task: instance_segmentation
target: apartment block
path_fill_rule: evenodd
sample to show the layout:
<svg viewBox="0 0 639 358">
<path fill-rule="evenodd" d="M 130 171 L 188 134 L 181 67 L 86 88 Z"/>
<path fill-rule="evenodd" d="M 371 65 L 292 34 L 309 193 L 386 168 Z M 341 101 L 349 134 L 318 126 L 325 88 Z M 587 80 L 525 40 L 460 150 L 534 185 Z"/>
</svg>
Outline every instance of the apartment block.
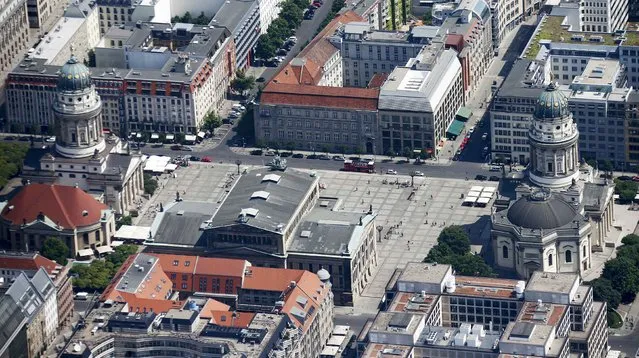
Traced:
<svg viewBox="0 0 639 358">
<path fill-rule="evenodd" d="M 208 113 L 220 108 L 225 97 L 227 89 L 235 73 L 234 43 L 230 32 L 223 28 L 179 24 L 174 26 L 147 25 L 141 24 L 137 26 L 110 29 L 95 49 L 99 67 L 93 69 L 92 77 L 103 102 L 103 127 L 122 135 L 133 132 L 197 133 Z M 7 122 L 12 130 L 19 132 L 44 133 L 50 132 L 54 114 L 50 109 L 54 99 L 59 66 L 47 65 L 45 59 L 25 59 L 9 76 L 7 83 Z M 180 50 L 189 55 L 175 55 L 172 50 Z"/>
<path fill-rule="evenodd" d="M 447 49 L 453 49 L 457 52 L 462 68 L 464 91 L 464 102 L 473 93 L 486 72 L 494 56 L 492 36 L 492 17 L 490 8 L 484 0 L 463 0 L 456 9 L 442 24 L 440 32 L 446 34 L 444 42 Z"/>
<path fill-rule="evenodd" d="M 34 59 L 43 59 L 46 65 L 51 65 L 62 66 L 74 54 L 79 61 L 89 61 L 88 52 L 94 48 L 98 43 L 100 39 L 100 34 L 98 16 L 98 10 L 94 1 L 90 0 L 84 0 L 69 4 L 64 13 L 64 16 L 55 23 L 50 31 L 28 54 L 29 58 Z"/>
<path fill-rule="evenodd" d="M 42 33 L 47 32 L 52 22 L 57 20 L 63 12 L 67 3 L 61 0 L 27 0 L 27 9 L 29 25 L 31 28 L 40 29 Z"/>
<path fill-rule="evenodd" d="M 378 149 L 377 153 L 403 153 L 407 150 L 418 150 L 435 156 L 439 154 L 439 142 L 445 138 L 446 131 L 454 119 L 457 112 L 463 104 L 463 87 L 462 70 L 455 50 L 443 50 L 443 43 L 428 46 L 415 58 L 410 60 L 405 67 L 396 67 L 381 88 L 379 96 L 379 127 L 377 135 Z"/>
<path fill-rule="evenodd" d="M 347 3 L 346 8 L 353 11 L 363 19 L 358 21 L 368 21 L 368 22 L 374 30 L 384 30 L 386 27 L 386 19 L 388 15 L 388 2 L 385 0 L 360 0 L 356 2 Z"/>
<path fill-rule="evenodd" d="M 209 24 L 211 26 L 220 27 L 224 27 L 229 30 L 234 39 L 235 47 L 236 69 L 244 69 L 249 66 L 253 58 L 253 52 L 262 29 L 261 23 L 259 2 L 256 0 L 230 0 L 225 2 L 217 12 Z"/>
<path fill-rule="evenodd" d="M 492 39 L 494 48 L 498 48 L 503 38 L 507 35 L 520 23 L 524 20 L 524 9 L 521 1 L 505 0 L 491 0 L 490 4 L 492 16 L 492 28 L 493 34 Z"/>
<path fill-rule="evenodd" d="M 456 276 L 450 266 L 424 263 L 408 263 L 404 269 L 397 269 L 387 285 L 386 306 L 374 319 L 368 321 L 358 336 L 358 347 L 363 357 L 377 357 L 381 353 L 404 357 L 423 356 L 444 356 L 458 358 L 471 356 L 487 358 L 508 357 L 519 355 L 566 358 L 573 354 L 601 358 L 606 357 L 608 350 L 606 320 L 603 314 L 606 304 L 592 301 L 592 287 L 582 284 L 578 274 L 534 272 L 528 282 L 502 279 Z"/>
<path fill-rule="evenodd" d="M 638 91 L 632 91 L 629 96 L 625 109 L 626 114 L 624 123 L 626 127 L 624 128 L 626 149 L 626 160 L 628 164 L 628 168 L 639 164 L 639 95 Z"/>
<path fill-rule="evenodd" d="M 5 99 L 5 81 L 9 72 L 20 60 L 29 46 L 29 23 L 27 13 L 27 5 L 26 0 L 4 0 L 0 2 L 0 37 L 6 40 L 3 46 L 0 46 L 0 103 L 4 103 Z"/>
<path fill-rule="evenodd" d="M 148 22 L 169 24 L 171 21 L 171 9 L 172 5 L 170 0 L 95 0 L 98 7 L 100 27 L 101 34 L 106 33 L 110 28 L 132 23 L 141 22 Z"/>
<path fill-rule="evenodd" d="M 616 31 L 625 29 L 628 19 L 628 0 L 591 0 L 579 2 L 579 11 L 581 31 L 594 32 L 612 33 Z"/>
<path fill-rule="evenodd" d="M 411 58 L 416 57 L 423 46 L 422 42 L 414 42 L 410 32 L 382 31 L 374 31 L 368 22 L 352 22 L 345 25 L 341 33 L 341 53 L 343 65 L 343 86 L 365 87 L 376 73 L 391 72 L 395 67 L 403 65 Z"/>
<path fill-rule="evenodd" d="M 71 262 L 64 266 L 48 259 L 36 253 L 31 253 L 10 251 L 6 251 L 0 255 L 0 287 L 0 291 L 6 291 L 11 285 L 22 273 L 26 274 L 29 279 L 33 278 L 42 267 L 52 280 L 56 290 L 56 296 L 58 316 L 58 323 L 61 327 L 71 323 L 74 310 L 73 293 L 69 271 L 71 267 Z"/>
</svg>

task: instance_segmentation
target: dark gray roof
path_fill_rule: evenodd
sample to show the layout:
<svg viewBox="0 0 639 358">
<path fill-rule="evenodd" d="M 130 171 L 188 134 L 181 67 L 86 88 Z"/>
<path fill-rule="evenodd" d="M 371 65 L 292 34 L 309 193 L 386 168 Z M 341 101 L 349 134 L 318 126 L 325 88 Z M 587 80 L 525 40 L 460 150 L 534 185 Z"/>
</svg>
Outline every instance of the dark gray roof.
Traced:
<svg viewBox="0 0 639 358">
<path fill-rule="evenodd" d="M 123 292 L 126 292 L 135 294 L 140 286 L 148 276 L 152 274 L 152 269 L 158 261 L 157 257 L 143 253 L 139 253 L 135 258 L 133 263 L 128 268 L 125 274 L 116 284 L 116 289 Z"/>
<path fill-rule="evenodd" d="M 539 64 L 527 59 L 519 59 L 514 63 L 512 68 L 508 75 L 504 80 L 497 94 L 498 97 L 524 97 L 537 99 L 544 90 L 544 88 L 540 86 L 539 80 L 542 79 L 537 77 L 534 70 L 530 70 Z"/>
<path fill-rule="evenodd" d="M 235 30 L 242 25 L 242 19 L 246 16 L 250 14 L 253 7 L 257 6 L 257 2 L 254 0 L 227 0 L 222 6 L 215 15 L 209 24 L 212 26 L 223 26 L 230 30 L 233 35 L 237 35 Z"/>
<path fill-rule="evenodd" d="M 523 338 L 529 338 L 532 333 L 535 326 L 535 324 L 530 322 L 516 322 L 514 325 L 510 334 L 510 337 Z"/>
<path fill-rule="evenodd" d="M 584 186 L 582 202 L 583 205 L 586 210 L 593 210 L 602 211 L 607 202 L 608 193 L 610 186 L 602 183 L 585 183 Z"/>
<path fill-rule="evenodd" d="M 558 195 L 537 191 L 527 196 L 523 196 L 511 205 L 507 210 L 507 218 L 513 224 L 524 228 L 535 229 L 555 229 L 563 226 L 581 218 L 575 207 L 564 200 Z"/>
<path fill-rule="evenodd" d="M 365 213 L 333 211 L 320 207 L 316 207 L 305 217 L 305 221 L 300 224 L 288 249 L 289 252 L 294 252 L 318 254 L 333 255 L 341 255 L 355 250 L 359 243 L 350 243 L 354 232 L 359 226 L 360 217 L 365 225 L 373 218 Z"/>
<path fill-rule="evenodd" d="M 201 240 L 205 231 L 200 230 L 200 226 L 206 221 L 210 220 L 215 210 L 215 204 L 206 202 L 182 201 L 166 205 L 163 212 L 158 214 L 153 223 L 152 228 L 154 243 L 158 243 L 193 246 L 201 246 L 205 244 Z"/>
<path fill-rule="evenodd" d="M 25 316 L 20 309 L 11 296 L 3 295 L 0 299 L 0 344 L 0 355 L 2 355 L 12 342 L 14 336 L 19 333 L 22 328 L 27 321 Z"/>
<path fill-rule="evenodd" d="M 286 227 L 311 188 L 317 185 L 317 178 L 312 177 L 307 173 L 289 169 L 283 172 L 275 171 L 266 168 L 251 171 L 241 176 L 238 181 L 231 190 L 212 220 L 210 227 L 214 228 L 240 224 L 238 219 L 243 209 L 256 209 L 257 213 L 254 217 L 250 210 L 244 210 L 246 222 L 242 224 L 270 231 L 276 232 L 279 225 Z M 256 197 L 251 199 L 252 195 L 259 192 L 269 193 L 267 199 Z M 276 182 L 268 179 L 279 175 L 279 181 Z"/>
<path fill-rule="evenodd" d="M 58 80 L 57 87 L 59 91 L 81 91 L 91 86 L 91 74 L 87 66 L 80 62 L 73 55 L 61 69 Z"/>
</svg>

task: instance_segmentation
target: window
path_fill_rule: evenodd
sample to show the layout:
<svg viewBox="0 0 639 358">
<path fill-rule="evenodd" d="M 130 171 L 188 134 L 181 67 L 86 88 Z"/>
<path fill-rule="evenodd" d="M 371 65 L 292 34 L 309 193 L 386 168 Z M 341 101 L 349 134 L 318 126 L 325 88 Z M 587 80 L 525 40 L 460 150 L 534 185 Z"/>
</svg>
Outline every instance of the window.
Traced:
<svg viewBox="0 0 639 358">
<path fill-rule="evenodd" d="M 583 255 L 584 257 L 587 256 L 587 252 L 586 249 L 587 251 L 585 244 L 583 247 Z"/>
<path fill-rule="evenodd" d="M 186 289 L 187 288 L 187 284 L 186 283 L 182 283 L 181 287 L 183 288 L 181 289 Z"/>
<path fill-rule="evenodd" d="M 502 255 L 504 259 L 507 259 L 508 257 L 508 248 L 505 244 L 502 248 Z"/>
<path fill-rule="evenodd" d="M 565 262 L 567 263 L 571 263 L 572 261 L 572 254 L 571 250 L 566 250 L 565 255 Z"/>
<path fill-rule="evenodd" d="M 553 257 L 552 253 L 548 255 L 548 266 L 552 266 L 553 264 Z"/>
</svg>

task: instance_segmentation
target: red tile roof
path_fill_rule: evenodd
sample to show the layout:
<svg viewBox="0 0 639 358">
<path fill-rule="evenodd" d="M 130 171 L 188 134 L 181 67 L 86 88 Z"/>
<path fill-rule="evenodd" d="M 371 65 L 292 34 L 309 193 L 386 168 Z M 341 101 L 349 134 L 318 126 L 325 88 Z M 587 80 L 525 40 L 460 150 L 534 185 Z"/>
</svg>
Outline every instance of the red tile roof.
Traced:
<svg viewBox="0 0 639 358">
<path fill-rule="evenodd" d="M 53 272 L 58 265 L 55 262 L 36 253 L 28 255 L 0 255 L 0 268 L 16 270 L 37 271 L 41 267 L 45 269 L 48 274 L 53 274 Z"/>
<path fill-rule="evenodd" d="M 203 318 L 209 318 L 209 319 L 214 317 L 213 312 L 214 311 L 229 311 L 230 308 L 231 307 L 221 302 L 214 299 L 208 299 L 204 306 L 202 308 L 200 312 L 200 317 Z"/>
<path fill-rule="evenodd" d="M 285 302 L 281 312 L 286 313 L 294 324 L 300 329 L 305 332 L 311 325 L 319 311 L 319 307 L 330 293 L 330 287 L 322 283 L 319 279 L 317 275 L 308 271 L 303 271 L 302 275 L 296 282 L 296 286 L 292 289 L 286 292 Z M 293 309 L 296 308 L 306 313 L 305 319 L 300 320 Z M 305 300 L 299 300 L 298 298 L 305 298 Z M 284 269 L 276 269 L 278 270 L 289 271 Z"/>
<path fill-rule="evenodd" d="M 286 84 L 274 83 L 272 82 L 267 85 L 262 94 L 261 99 L 261 104 L 280 104 L 302 106 L 368 110 L 375 111 L 377 108 L 379 89 L 347 87 L 335 87 L 304 85 Z"/>
<path fill-rule="evenodd" d="M 1 216 L 15 225 L 35 221 L 41 212 L 51 220 L 64 228 L 71 229 L 92 225 L 101 219 L 101 211 L 109 208 L 105 205 L 99 202 L 93 197 L 79 188 L 68 186 L 41 184 L 31 184 L 22 188 L 18 194 L 10 200 L 2 211 Z M 83 215 L 83 211 L 87 211 L 87 216 Z"/>
<path fill-rule="evenodd" d="M 381 88 L 381 87 L 387 79 L 389 75 L 389 73 L 375 73 L 369 82 L 367 87 L 370 88 Z"/>
<path fill-rule="evenodd" d="M 247 260 L 235 259 L 215 258 L 185 255 L 150 253 L 148 254 L 157 257 L 164 271 L 170 272 L 190 274 L 209 275 L 232 277 L 242 277 L 244 273 L 244 269 L 247 264 Z"/>
<path fill-rule="evenodd" d="M 220 326 L 229 327 L 246 328 L 249 326 L 256 314 L 249 312 L 235 312 L 235 317 L 232 316 L 234 312 L 226 311 L 212 311 L 211 313 L 212 317 L 211 318 L 210 323 Z"/>
<path fill-rule="evenodd" d="M 244 282 L 243 289 L 261 290 L 268 291 L 277 291 L 281 292 L 285 290 L 292 281 L 299 281 L 305 271 L 303 270 L 260 267 L 250 267 L 250 273 L 246 274 Z"/>
</svg>

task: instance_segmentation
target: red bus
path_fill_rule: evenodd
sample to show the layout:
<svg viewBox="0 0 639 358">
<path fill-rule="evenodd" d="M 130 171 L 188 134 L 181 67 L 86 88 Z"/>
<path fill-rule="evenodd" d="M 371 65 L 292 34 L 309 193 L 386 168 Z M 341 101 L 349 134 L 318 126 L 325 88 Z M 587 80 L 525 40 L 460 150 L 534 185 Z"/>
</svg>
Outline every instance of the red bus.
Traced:
<svg viewBox="0 0 639 358">
<path fill-rule="evenodd" d="M 371 173 L 375 173 L 375 166 L 374 161 L 354 161 L 346 159 L 344 161 L 344 165 L 343 170 L 346 171 L 358 172 Z"/>
</svg>

